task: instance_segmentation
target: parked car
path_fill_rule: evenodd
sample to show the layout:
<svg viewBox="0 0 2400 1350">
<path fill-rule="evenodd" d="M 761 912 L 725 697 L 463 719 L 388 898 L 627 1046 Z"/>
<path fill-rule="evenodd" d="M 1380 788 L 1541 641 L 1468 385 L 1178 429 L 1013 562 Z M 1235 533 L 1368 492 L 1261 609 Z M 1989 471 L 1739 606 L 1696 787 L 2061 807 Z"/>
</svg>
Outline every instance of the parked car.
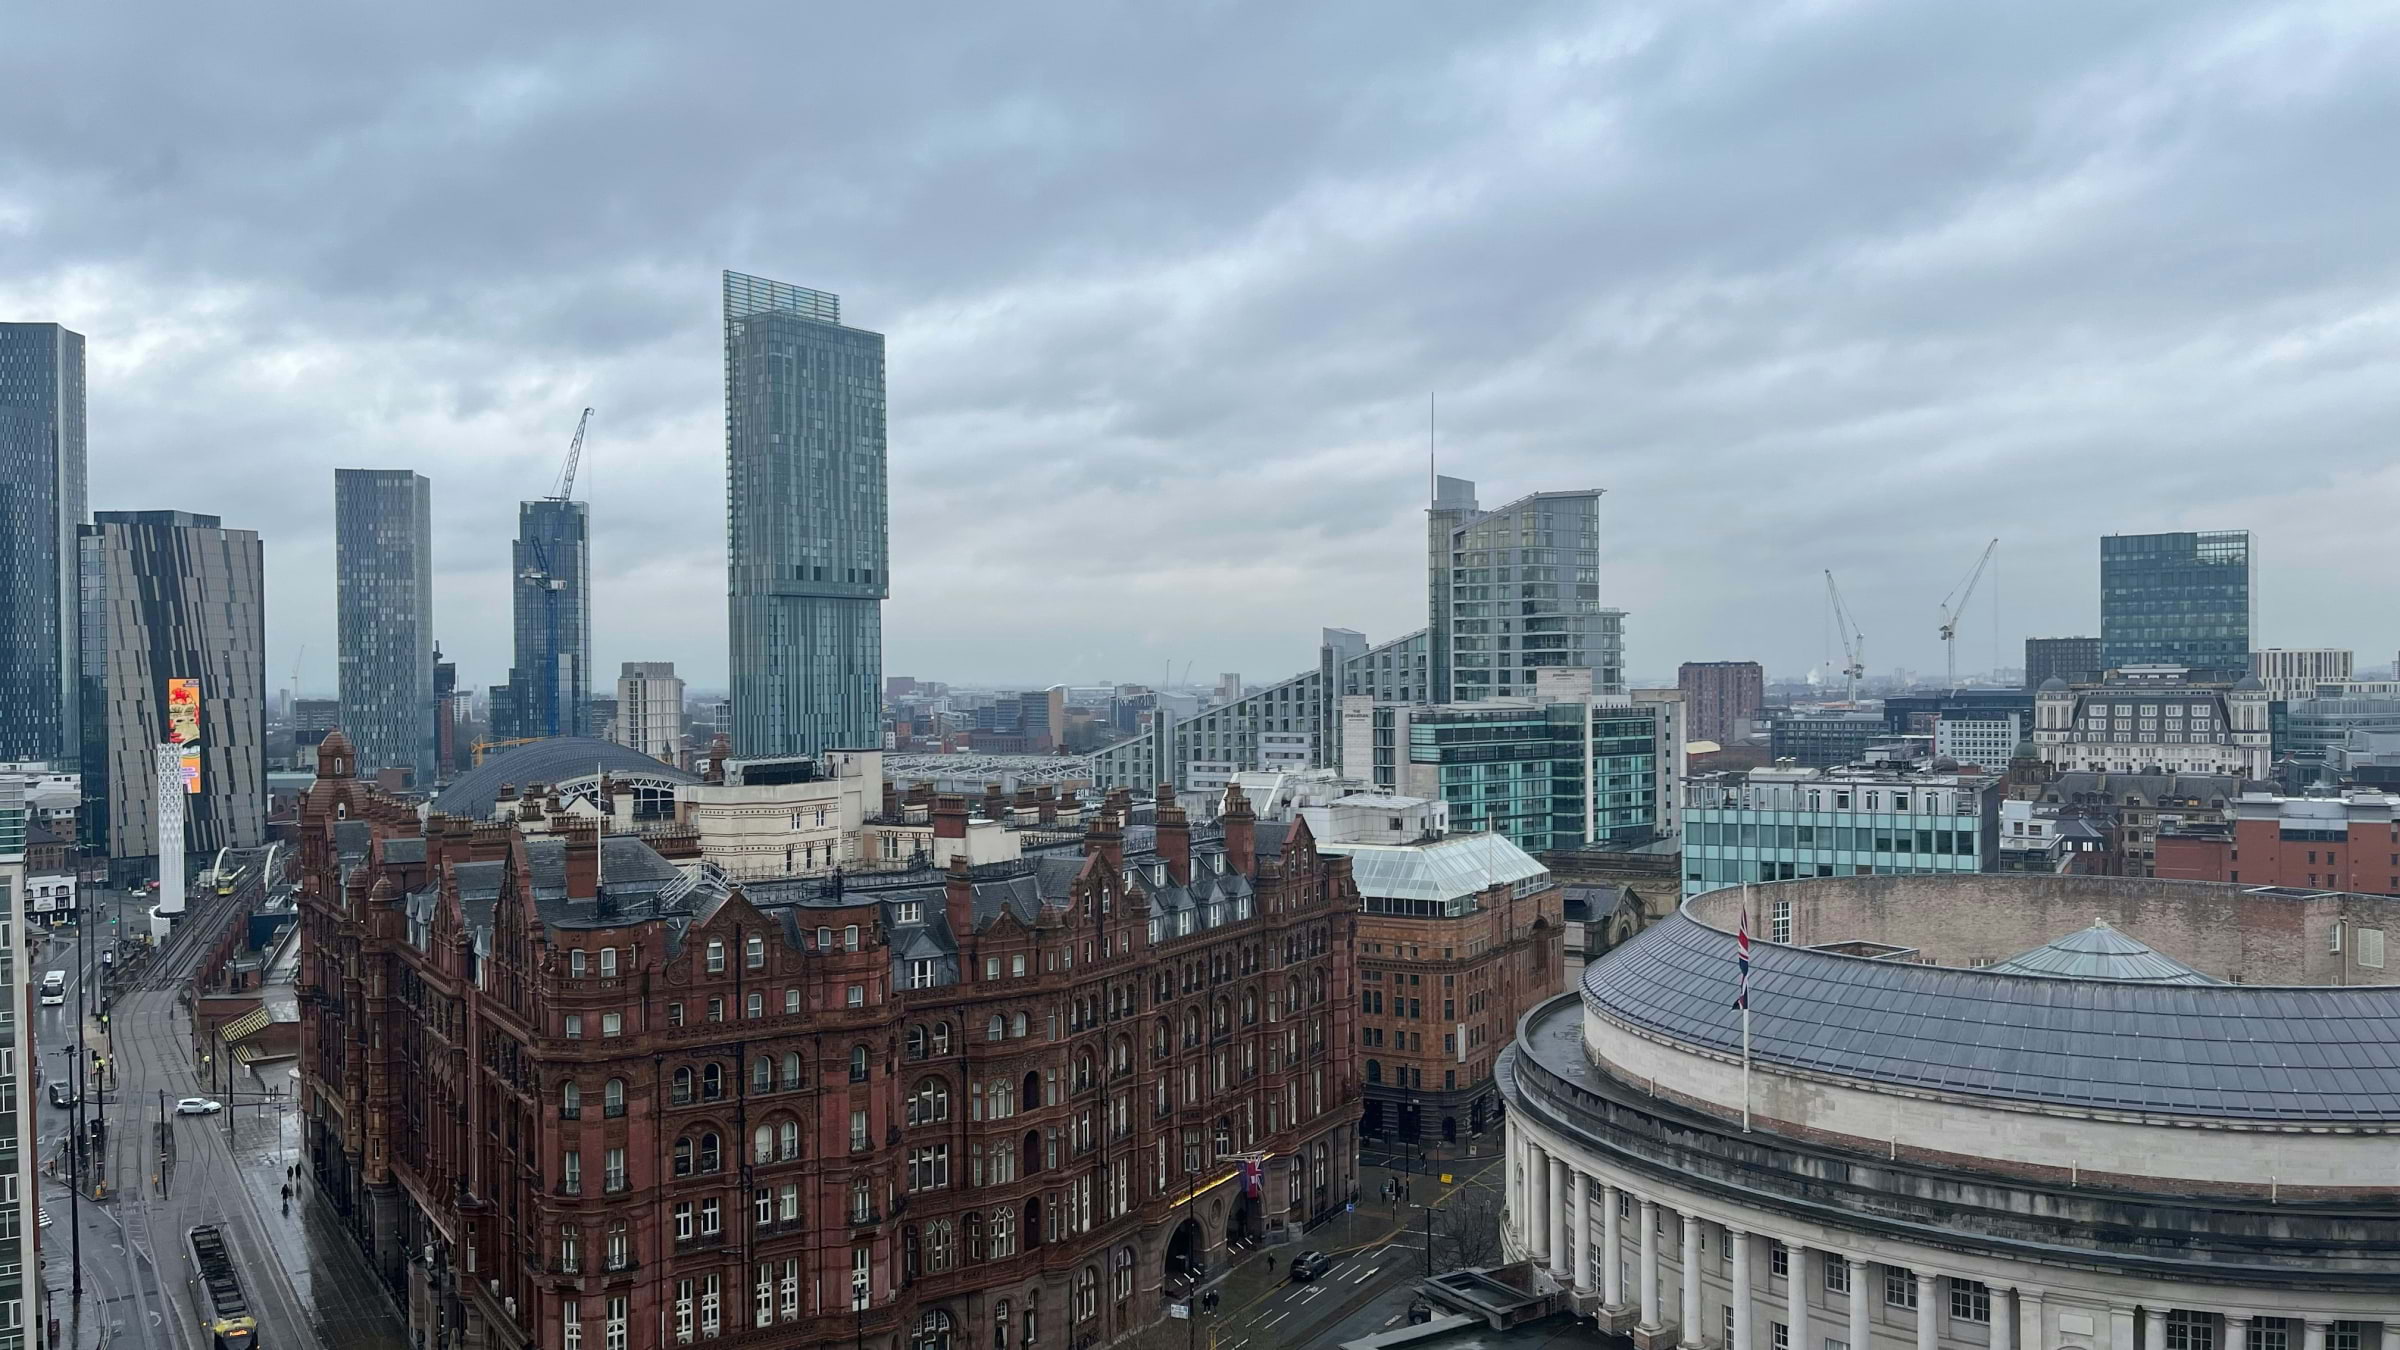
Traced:
<svg viewBox="0 0 2400 1350">
<path fill-rule="evenodd" d="M 198 1097 L 189 1097 L 178 1100 L 175 1110 L 178 1115 L 210 1115 L 222 1110 L 222 1104 L 214 1100 Z"/>
<path fill-rule="evenodd" d="M 1310 1250 L 1302 1253 L 1293 1259 L 1290 1268 L 1290 1277 L 1293 1282 L 1310 1282 L 1324 1274 L 1332 1265 L 1332 1258 L 1321 1251 Z"/>
</svg>

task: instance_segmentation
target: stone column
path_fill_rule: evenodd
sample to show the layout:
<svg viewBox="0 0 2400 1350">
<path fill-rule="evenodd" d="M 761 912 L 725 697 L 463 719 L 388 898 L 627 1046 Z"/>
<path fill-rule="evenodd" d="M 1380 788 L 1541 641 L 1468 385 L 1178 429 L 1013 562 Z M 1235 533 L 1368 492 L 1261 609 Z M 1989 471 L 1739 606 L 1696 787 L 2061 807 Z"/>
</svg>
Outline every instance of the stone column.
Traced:
<svg viewBox="0 0 2400 1350">
<path fill-rule="evenodd" d="M 1539 1261 L 1548 1256 L 1547 1186 L 1548 1176 L 1547 1158 L 1540 1147 L 1529 1142 L 1527 1165 L 1529 1200 L 1526 1228 L 1529 1255 Z"/>
<path fill-rule="evenodd" d="M 2145 1350 L 2165 1350 L 2165 1310 L 2155 1305 L 2145 1305 L 2142 1310 L 2143 1333 L 2142 1344 Z"/>
<path fill-rule="evenodd" d="M 2044 1350 L 2046 1339 L 2043 1293 L 2039 1290 L 2020 1287 L 2018 1291 L 2018 1334 L 2016 1350 Z"/>
<path fill-rule="evenodd" d="M 1593 1263 L 1590 1223 L 1590 1195 L 1593 1179 L 1577 1171 L 1570 1176 L 1573 1189 L 1571 1258 L 1574 1289 L 1580 1294 L 1589 1295 L 1593 1290 L 1591 1271 Z"/>
<path fill-rule="evenodd" d="M 2112 1305 L 2109 1314 L 2110 1325 L 2109 1332 L 2111 1350 L 2135 1350 L 2135 1311 L 2132 1307 L 2121 1305 Z"/>
<path fill-rule="evenodd" d="M 2224 1350 L 2247 1350 L 2251 1318 L 2246 1316 L 2228 1313 L 2224 1317 Z M 2393 1335 L 2395 1324 L 2387 1321 L 2385 1325 L 2385 1350 L 2394 1350 Z"/>
<path fill-rule="evenodd" d="M 2387 1315 L 2381 1324 L 2380 1341 L 2381 1350 L 2400 1350 L 2400 1316 Z"/>
<path fill-rule="evenodd" d="M 1814 1342 L 1810 1335 L 1809 1293 L 1812 1285 L 1809 1275 L 1809 1249 L 1797 1243 L 1788 1244 L 1786 1316 L 1789 1350 L 1814 1350 Z M 1993 1350 L 2005 1350 L 2001 1346 Z"/>
<path fill-rule="evenodd" d="M 1753 1290 L 1751 1264 L 1753 1239 L 1748 1233 L 1729 1227 L 1724 1230 L 1724 1239 L 1730 1251 L 1732 1266 L 1732 1287 L 1729 1303 L 1734 1313 L 1729 1350 L 1752 1350 L 1751 1328 L 1754 1321 Z"/>
<path fill-rule="evenodd" d="M 1848 1258 L 1849 1287 L 1848 1298 L 1848 1335 L 1850 1350 L 1871 1350 L 1870 1292 L 1881 1273 L 1873 1263 L 1854 1258 Z"/>
<path fill-rule="evenodd" d="M 1702 1324 L 1699 1239 L 1701 1219 L 1685 1211 L 1679 1215 L 1681 1224 L 1681 1267 L 1679 1274 L 1681 1289 L 1681 1331 L 1678 1344 L 1685 1346 L 1703 1346 L 1706 1342 Z M 2321 1340 L 2313 1350 L 2323 1350 Z"/>
<path fill-rule="evenodd" d="M 2011 1301 L 2012 1289 L 1995 1286 L 1990 1289 L 1991 1311 L 1991 1350 L 2014 1350 L 2017 1321 Z"/>
<path fill-rule="evenodd" d="M 1549 1188 L 1546 1210 L 1550 1226 L 1549 1259 L 1548 1270 L 1563 1285 L 1572 1277 L 1572 1244 L 1569 1231 L 1570 1199 L 1567 1189 L 1574 1178 L 1563 1159 L 1552 1157 L 1549 1163 Z"/>
<path fill-rule="evenodd" d="M 1602 1196 L 1604 1237 L 1601 1267 L 1603 1299 L 1604 1306 L 1614 1309 L 1623 1307 L 1624 1294 L 1621 1270 L 1622 1240 L 1620 1209 L 1620 1191 L 1612 1186 L 1604 1188 Z"/>
<path fill-rule="evenodd" d="M 1638 1202 L 1635 1218 L 1638 1224 L 1639 1266 L 1638 1275 L 1639 1323 L 1643 1328 L 1655 1330 L 1662 1326 L 1659 1238 L 1656 1204 L 1645 1197 Z"/>
<path fill-rule="evenodd" d="M 1920 1269 L 1913 1272 L 1917 1297 L 1916 1341 L 1918 1350 L 1937 1350 L 1939 1324 L 1937 1302 L 1939 1279 L 1935 1273 Z"/>
<path fill-rule="evenodd" d="M 2305 1331 L 2304 1350 L 2325 1350 L 2330 1324 L 2330 1319 L 2307 1318 L 2305 1322 Z"/>
</svg>

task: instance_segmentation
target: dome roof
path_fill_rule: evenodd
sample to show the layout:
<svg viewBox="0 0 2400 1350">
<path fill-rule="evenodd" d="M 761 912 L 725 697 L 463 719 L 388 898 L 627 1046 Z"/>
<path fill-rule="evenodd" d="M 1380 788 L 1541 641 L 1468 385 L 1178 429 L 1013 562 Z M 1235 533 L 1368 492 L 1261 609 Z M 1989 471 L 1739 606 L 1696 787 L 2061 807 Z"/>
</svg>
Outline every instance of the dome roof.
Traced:
<svg viewBox="0 0 2400 1350">
<path fill-rule="evenodd" d="M 615 742 L 593 737 L 558 737 L 539 740 L 498 753 L 454 780 L 433 799 L 432 809 L 449 815 L 478 820 L 488 818 L 503 785 L 527 786 L 532 784 L 559 785 L 593 777 L 604 771 L 617 778 L 642 777 L 674 784 L 690 784 L 702 781 L 694 775 Z"/>
<path fill-rule="evenodd" d="M 2038 688 L 2038 692 L 2063 692 L 2069 690 L 2070 686 L 2063 678 L 2055 675 L 2044 680 Z"/>
<path fill-rule="evenodd" d="M 2043 977 L 1981 969 L 1921 965 L 1763 942 L 1752 949 L 1754 1056 L 1762 1062 L 1906 1090 L 1935 1091 L 2071 1107 L 2225 1119 L 2386 1122 L 2400 1119 L 2400 986 L 2291 987 Z M 1663 1041 L 1738 1060 L 1743 1050 L 1732 933 L 1697 921 L 1686 907 L 1593 962 L 1583 975 L 1582 1002 L 1597 1017 Z"/>
<path fill-rule="evenodd" d="M 2244 676 L 2230 687 L 2233 692 L 2262 691 L 2266 688 L 2256 675 L 2251 674 Z"/>
<path fill-rule="evenodd" d="M 1985 968 L 1989 971 L 2066 978 L 2177 984 L 2218 984 L 2222 983 L 2134 939 L 2099 919 L 2089 927 Z"/>
</svg>

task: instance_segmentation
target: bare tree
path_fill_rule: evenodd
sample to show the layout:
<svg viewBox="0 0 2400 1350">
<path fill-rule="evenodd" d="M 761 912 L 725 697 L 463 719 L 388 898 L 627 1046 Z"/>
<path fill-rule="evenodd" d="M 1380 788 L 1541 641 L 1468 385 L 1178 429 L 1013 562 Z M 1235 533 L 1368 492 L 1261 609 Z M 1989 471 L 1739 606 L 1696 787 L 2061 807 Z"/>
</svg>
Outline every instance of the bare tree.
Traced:
<svg viewBox="0 0 2400 1350">
<path fill-rule="evenodd" d="M 1432 1212 L 1436 1262 L 1445 1268 L 1482 1267 L 1498 1264 L 1503 1254 L 1502 1234 L 1503 1200 L 1497 1189 L 1471 1185 L 1458 1190 Z"/>
</svg>

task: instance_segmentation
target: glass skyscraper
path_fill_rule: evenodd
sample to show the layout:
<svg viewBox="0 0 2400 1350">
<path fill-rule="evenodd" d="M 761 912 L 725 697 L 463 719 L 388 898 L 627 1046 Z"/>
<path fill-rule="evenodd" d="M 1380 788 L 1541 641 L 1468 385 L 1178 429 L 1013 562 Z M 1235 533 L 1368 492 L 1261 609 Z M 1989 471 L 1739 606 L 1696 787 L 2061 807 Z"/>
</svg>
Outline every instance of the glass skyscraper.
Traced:
<svg viewBox="0 0 2400 1350">
<path fill-rule="evenodd" d="M 2234 680 L 2249 672 L 2255 617 L 2255 560 L 2250 532 L 2243 530 L 2104 536 L 2100 542 L 2101 663 L 2107 670 L 2142 664 L 2178 665 Z"/>
<path fill-rule="evenodd" d="M 80 532 L 84 842 L 107 852 L 116 875 L 128 879 L 154 874 L 158 845 L 154 753 L 164 734 L 166 680 L 196 677 L 201 693 L 199 791 L 186 800 L 186 852 L 258 847 L 265 842 L 264 728 L 266 685 L 263 619 L 263 549 L 256 531 L 222 528 L 219 517 L 174 511 L 102 512 Z"/>
<path fill-rule="evenodd" d="M 0 708 L 0 760 L 43 760 L 71 766 L 78 750 L 76 534 L 86 517 L 85 339 L 55 323 L 0 323 L 0 542 Z"/>
<path fill-rule="evenodd" d="M 888 595 L 888 514 L 884 337 L 842 325 L 836 295 L 727 271 L 723 288 L 728 512 L 730 671 L 734 750 L 741 755 L 798 754 L 881 745 L 881 604 Z"/>
<path fill-rule="evenodd" d="M 436 705 L 433 684 L 430 481 L 409 470 L 338 469 L 336 473 L 337 637 L 343 728 L 355 746 L 362 776 L 393 766 L 410 770 L 417 789 L 429 788 L 435 779 Z"/>
<path fill-rule="evenodd" d="M 1623 612 L 1599 604 L 1599 489 L 1535 493 L 1488 512 L 1478 509 L 1471 481 L 1441 477 L 1429 516 L 1429 628 L 1433 703 L 1530 696 L 1544 668 L 1590 669 L 1596 693 L 1622 693 Z"/>
<path fill-rule="evenodd" d="M 589 598 L 589 509 L 587 503 L 543 499 L 520 503 L 520 530 L 512 547 L 514 654 L 507 721 L 494 720 L 495 737 L 589 736 L 591 696 Z"/>
</svg>

